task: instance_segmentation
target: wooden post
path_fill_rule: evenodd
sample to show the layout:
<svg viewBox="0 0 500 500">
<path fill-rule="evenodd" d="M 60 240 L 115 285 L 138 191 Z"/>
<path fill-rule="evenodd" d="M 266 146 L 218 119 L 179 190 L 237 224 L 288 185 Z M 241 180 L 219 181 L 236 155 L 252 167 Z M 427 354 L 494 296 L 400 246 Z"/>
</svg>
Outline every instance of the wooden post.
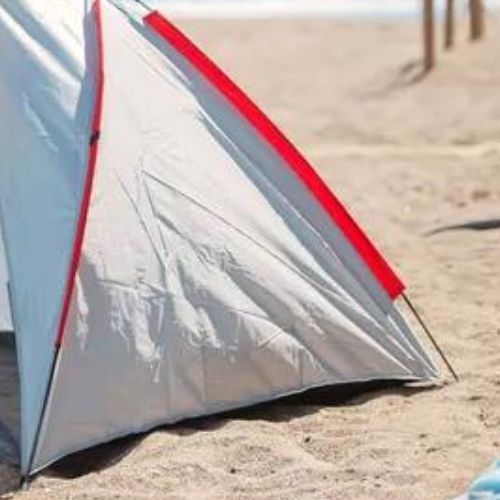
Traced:
<svg viewBox="0 0 500 500">
<path fill-rule="evenodd" d="M 435 54 L 434 31 L 434 0 L 423 0 L 423 30 L 424 52 L 424 71 L 428 72 L 435 66 Z"/>
<path fill-rule="evenodd" d="M 471 40 L 478 40 L 482 38 L 484 33 L 484 8 L 482 0 L 469 0 L 470 20 L 470 36 Z"/>
<path fill-rule="evenodd" d="M 444 45 L 447 50 L 451 49 L 454 44 L 454 31 L 455 33 L 454 24 L 454 0 L 446 0 L 445 25 L 445 41 Z"/>
</svg>

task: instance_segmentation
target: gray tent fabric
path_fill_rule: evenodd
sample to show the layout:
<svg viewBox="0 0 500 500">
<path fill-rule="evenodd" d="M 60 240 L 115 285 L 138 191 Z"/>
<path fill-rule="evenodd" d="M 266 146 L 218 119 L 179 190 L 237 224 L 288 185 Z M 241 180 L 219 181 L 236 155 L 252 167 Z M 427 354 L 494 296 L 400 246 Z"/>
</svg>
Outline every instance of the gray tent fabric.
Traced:
<svg viewBox="0 0 500 500">
<path fill-rule="evenodd" d="M 55 301 L 50 333 L 31 344 L 29 330 L 22 328 L 15 334 L 23 343 L 22 360 L 41 355 L 53 361 L 53 370 L 37 380 L 38 405 L 21 417 L 21 471 L 28 475 L 70 453 L 118 437 L 182 419 L 245 406 L 324 385 L 373 380 L 436 381 L 439 375 L 433 362 L 395 307 L 394 297 L 320 199 L 290 166 L 290 161 L 273 140 L 273 133 L 286 149 L 292 147 L 269 126 L 271 136 L 264 136 L 208 76 L 219 71 L 202 59 L 206 71 L 196 62 L 197 50 L 175 30 L 170 39 L 161 35 L 152 21 L 165 22 L 160 12 L 152 15 L 135 1 L 115 0 L 69 9 L 67 24 L 79 17 L 85 32 L 72 40 L 74 57 L 85 66 L 71 75 L 72 91 L 60 94 L 66 124 L 79 130 L 70 138 L 79 155 L 54 154 L 58 162 L 77 161 L 70 183 L 56 184 L 64 197 L 53 196 L 50 214 L 59 213 L 61 203 L 78 200 L 63 240 L 54 241 L 65 272 L 43 292 Z M 13 260 L 15 230 L 23 236 L 29 227 L 9 225 L 3 230 L 14 289 L 29 292 L 34 276 L 11 272 L 26 256 L 22 253 Z M 22 402 L 33 374 L 23 361 L 19 363 Z M 48 178 L 38 186 L 51 194 L 58 173 L 47 165 Z M 85 109 L 87 152 L 83 152 L 79 109 Z M 14 323 L 24 325 L 22 301 L 13 303 Z M 66 300 L 68 314 L 58 338 L 57 318 L 63 318 Z M 98 82 L 101 69 L 105 83 L 90 91 L 88 81 Z M 38 126 L 29 115 L 22 131 Z M 15 208 L 2 199 L 2 215 Z M 50 130 L 45 130 L 43 144 L 50 144 Z M 37 352 L 39 342 L 45 342 L 41 353 Z M 7 160 L 4 175 L 12 167 Z M 53 47 L 42 44 L 49 53 Z"/>
</svg>

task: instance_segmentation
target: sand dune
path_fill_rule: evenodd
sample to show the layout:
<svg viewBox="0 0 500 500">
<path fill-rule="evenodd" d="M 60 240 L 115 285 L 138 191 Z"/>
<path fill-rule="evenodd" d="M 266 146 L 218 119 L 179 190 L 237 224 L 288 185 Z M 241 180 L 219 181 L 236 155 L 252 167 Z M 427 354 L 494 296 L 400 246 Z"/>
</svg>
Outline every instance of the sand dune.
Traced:
<svg viewBox="0 0 500 500">
<path fill-rule="evenodd" d="M 235 77 L 299 145 L 400 272 L 420 310 L 460 374 L 462 380 L 434 390 L 390 389 L 364 395 L 342 405 L 279 402 L 235 416 L 216 417 L 157 431 L 139 439 L 123 441 L 80 458 L 80 464 L 41 474 L 26 494 L 12 493 L 18 481 L 10 468 L 0 465 L 0 498 L 31 499 L 93 498 L 210 499 L 367 499 L 442 500 L 462 492 L 469 480 L 500 453 L 500 258 L 500 230 L 445 231 L 430 237 L 429 232 L 446 225 L 500 218 L 500 105 L 499 24 L 494 19 L 486 42 L 472 45 L 461 42 L 455 51 L 442 57 L 436 71 L 426 79 L 419 79 L 419 30 L 412 22 L 382 23 L 295 20 L 258 22 L 182 22 L 183 26 Z"/>
</svg>

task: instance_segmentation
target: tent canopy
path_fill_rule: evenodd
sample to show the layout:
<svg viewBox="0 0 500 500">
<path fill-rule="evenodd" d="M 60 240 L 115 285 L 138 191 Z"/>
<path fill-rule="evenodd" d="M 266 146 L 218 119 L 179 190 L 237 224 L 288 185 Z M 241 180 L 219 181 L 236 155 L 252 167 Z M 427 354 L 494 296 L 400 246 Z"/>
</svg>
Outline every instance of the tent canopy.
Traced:
<svg viewBox="0 0 500 500">
<path fill-rule="evenodd" d="M 22 474 L 31 474 L 67 454 L 98 443 L 169 422 L 243 406 L 322 385 L 381 379 L 434 381 L 438 375 L 435 366 L 392 303 L 404 288 L 395 273 L 301 154 L 228 77 L 158 11 L 151 11 L 136 1 L 51 2 L 42 6 L 38 0 L 5 0 L 0 7 L 0 108 L 8 120 L 0 120 L 0 209 L 7 260 L 11 308 L 15 329 L 21 403 L 19 457 Z"/>
</svg>

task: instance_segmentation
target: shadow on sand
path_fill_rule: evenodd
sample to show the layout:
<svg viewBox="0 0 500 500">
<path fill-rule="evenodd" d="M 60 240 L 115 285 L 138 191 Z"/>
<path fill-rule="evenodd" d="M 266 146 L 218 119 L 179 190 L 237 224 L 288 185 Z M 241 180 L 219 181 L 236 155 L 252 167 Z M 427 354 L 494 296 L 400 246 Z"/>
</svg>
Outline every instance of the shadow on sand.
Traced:
<svg viewBox="0 0 500 500">
<path fill-rule="evenodd" d="M 397 92 L 413 86 L 424 80 L 428 73 L 425 71 L 422 60 L 411 60 L 402 65 L 394 70 L 387 81 L 367 94 L 368 97 L 377 98 L 383 98 L 388 96 L 395 92 Z"/>
<path fill-rule="evenodd" d="M 201 432 L 207 432 L 223 428 L 230 420 L 262 420 L 272 422 L 287 422 L 316 412 L 325 407 L 359 406 L 381 396 L 394 394 L 405 397 L 410 397 L 424 391 L 430 390 L 436 387 L 410 385 L 396 381 L 376 381 L 372 382 L 346 384 L 314 389 L 295 395 L 241 409 L 206 417 L 202 417 L 186 420 L 178 424 L 161 427 L 156 430 L 178 435 L 191 435 Z M 149 433 L 144 433 L 115 440 L 71 455 L 59 461 L 42 472 L 43 476 L 64 479 L 71 479 L 81 477 L 91 473 L 104 470 L 118 464 L 132 452 Z M 14 468 L 0 462 L 0 500 L 9 498 L 19 487 L 19 479 Z"/>
<path fill-rule="evenodd" d="M 158 430 L 177 435 L 188 435 L 215 430 L 223 427 L 231 420 L 261 420 L 273 422 L 286 422 L 314 413 L 325 407 L 360 405 L 383 395 L 394 394 L 406 397 L 410 397 L 420 392 L 432 389 L 431 387 L 418 387 L 405 385 L 400 382 L 378 382 L 372 382 L 341 385 L 310 390 L 300 394 L 286 397 L 274 401 L 211 416 L 186 420 L 178 424 L 162 427 Z M 93 472 L 104 470 L 117 464 L 131 453 L 147 434 L 146 433 L 123 438 L 76 453 L 61 460 L 47 469 L 42 473 L 46 476 L 68 479 L 80 477 Z M 0 485 L 0 495 L 4 491 Z"/>
<path fill-rule="evenodd" d="M 471 221 L 459 224 L 442 226 L 430 231 L 424 234 L 426 236 L 431 236 L 445 232 L 462 230 L 479 231 L 493 230 L 500 229 L 500 219 L 487 219 L 483 220 Z"/>
</svg>

